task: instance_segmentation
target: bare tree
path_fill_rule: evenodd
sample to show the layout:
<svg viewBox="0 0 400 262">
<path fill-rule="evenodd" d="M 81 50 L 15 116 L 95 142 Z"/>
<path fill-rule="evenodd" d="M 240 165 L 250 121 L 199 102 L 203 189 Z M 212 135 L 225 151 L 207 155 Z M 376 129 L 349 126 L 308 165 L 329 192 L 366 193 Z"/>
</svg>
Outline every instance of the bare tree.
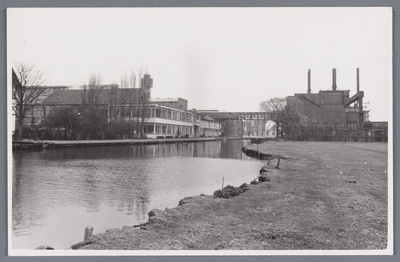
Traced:
<svg viewBox="0 0 400 262">
<path fill-rule="evenodd" d="M 142 76 L 142 72 L 140 70 L 139 77 L 140 81 L 140 85 L 138 97 L 139 105 L 139 113 L 141 121 L 140 124 L 140 134 L 142 138 L 144 135 L 144 124 L 145 120 L 147 117 L 147 113 L 149 109 L 146 107 L 150 99 L 150 95 L 151 89 L 153 85 L 153 80 L 150 76 L 150 75 L 146 73 Z"/>
<path fill-rule="evenodd" d="M 108 123 L 108 117 L 112 118 L 111 113 L 106 106 L 107 106 L 105 101 L 100 101 L 100 95 L 105 86 L 102 85 L 102 78 L 100 73 L 90 75 L 88 84 L 83 84 L 81 115 L 82 120 L 85 124 L 81 128 L 82 133 L 81 138 L 98 138 L 97 134 L 104 133 L 105 129 L 108 128 L 107 121 Z M 118 88 L 117 84 L 113 84 L 110 88 Z M 110 113 L 109 115 L 106 114 Z"/>
<path fill-rule="evenodd" d="M 274 113 L 276 113 L 284 111 L 285 108 L 287 103 L 285 98 L 272 98 L 268 100 L 266 100 L 261 102 L 260 107 L 260 111 Z"/>
<path fill-rule="evenodd" d="M 136 94 L 136 73 L 132 69 L 129 75 L 128 72 L 121 73 L 120 86 L 121 87 L 119 100 L 121 111 L 121 115 L 126 122 L 127 128 L 125 128 L 127 137 L 132 137 L 133 130 L 135 130 L 136 122 L 135 120 L 137 103 L 136 98 L 137 98 Z"/>
<path fill-rule="evenodd" d="M 273 119 L 272 120 L 276 122 L 277 126 L 277 132 L 279 136 L 283 136 L 284 128 L 289 125 L 294 125 L 299 124 L 302 119 L 302 114 L 299 109 L 299 105 L 295 104 L 288 104 L 286 98 L 271 98 L 271 99 L 260 102 L 260 111 L 270 113 Z"/>
<path fill-rule="evenodd" d="M 121 73 L 120 84 L 120 88 L 129 88 L 129 83 L 130 85 L 127 72 L 123 72 L 125 73 Z"/>
<path fill-rule="evenodd" d="M 110 134 L 114 132 L 118 136 L 124 135 L 122 136 L 132 137 L 133 130 L 135 129 L 135 121 L 137 104 L 136 79 L 136 75 L 132 69 L 130 73 L 126 72 L 121 73 L 120 81 L 120 85 L 112 85 L 111 89 L 109 90 L 108 95 L 110 118 L 109 128 L 108 133 Z"/>
<path fill-rule="evenodd" d="M 134 70 L 132 69 L 130 74 L 129 85 L 130 88 L 135 88 L 136 86 L 136 75 Z"/>
<path fill-rule="evenodd" d="M 136 75 L 133 69 L 131 72 L 129 80 L 129 86 L 132 90 L 128 95 L 128 103 L 129 111 L 128 115 L 129 131 L 128 129 L 129 137 L 133 136 L 132 135 L 133 131 L 135 127 L 134 118 L 135 108 L 134 110 L 136 96 L 136 92 L 134 90 L 136 87 Z M 132 122 L 132 118 L 133 116 L 133 120 Z"/>
<path fill-rule="evenodd" d="M 58 107 L 60 108 L 55 108 L 50 115 L 48 120 L 49 122 L 49 126 L 54 128 L 60 126 L 64 127 L 64 139 L 68 139 L 68 134 L 70 135 L 70 139 L 72 140 L 76 139 L 76 136 L 78 132 L 81 127 L 78 110 L 70 107 Z"/>
<path fill-rule="evenodd" d="M 119 99 L 118 92 L 119 94 L 119 89 L 118 85 L 114 85 L 114 83 L 111 87 L 111 88 L 108 93 L 108 97 L 109 113 L 109 119 L 111 120 L 118 117 L 119 113 L 118 108 L 117 106 L 119 102 L 118 99 Z"/>
<path fill-rule="evenodd" d="M 23 136 L 23 124 L 25 119 L 28 112 L 33 109 L 37 102 L 40 96 L 46 92 L 47 88 L 42 86 L 44 80 L 42 72 L 36 69 L 34 65 L 30 65 L 25 63 L 19 63 L 15 68 L 15 72 L 12 68 L 12 89 L 13 109 L 14 113 L 15 113 L 18 131 L 18 136 L 21 140 Z"/>
<path fill-rule="evenodd" d="M 102 78 L 101 79 L 101 74 L 98 73 L 97 75 L 93 74 L 90 76 L 88 85 L 84 85 L 84 92 L 86 99 L 85 103 L 89 105 L 98 105 L 98 99 L 100 94 Z"/>
</svg>

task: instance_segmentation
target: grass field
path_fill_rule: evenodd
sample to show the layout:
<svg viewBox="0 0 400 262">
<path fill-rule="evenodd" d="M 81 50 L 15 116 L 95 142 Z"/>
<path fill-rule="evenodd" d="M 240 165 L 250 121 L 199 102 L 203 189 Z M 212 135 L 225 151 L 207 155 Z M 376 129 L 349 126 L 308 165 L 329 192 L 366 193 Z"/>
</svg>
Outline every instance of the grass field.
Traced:
<svg viewBox="0 0 400 262">
<path fill-rule="evenodd" d="M 383 249 L 387 248 L 388 212 L 388 144 L 382 143 L 316 142 L 268 142 L 258 146 L 258 150 L 267 153 L 288 156 L 288 160 L 281 160 L 280 169 L 274 169 L 276 159 L 271 162 L 268 174 L 270 181 L 251 186 L 249 190 L 236 197 L 227 199 L 215 198 L 211 196 L 199 196 L 186 198 L 183 205 L 157 213 L 152 222 L 142 230 L 131 227 L 110 230 L 103 234 L 96 235 L 81 249 L 184 249 L 207 250 L 223 249 L 238 250 L 348 250 Z M 267 161 L 260 161 L 260 167 L 267 165 Z"/>
</svg>

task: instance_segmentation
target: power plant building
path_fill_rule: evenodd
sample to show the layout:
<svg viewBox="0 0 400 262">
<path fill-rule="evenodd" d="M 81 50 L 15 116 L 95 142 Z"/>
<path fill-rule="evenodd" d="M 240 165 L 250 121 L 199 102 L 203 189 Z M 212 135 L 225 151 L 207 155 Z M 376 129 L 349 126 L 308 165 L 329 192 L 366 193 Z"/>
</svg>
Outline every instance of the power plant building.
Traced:
<svg viewBox="0 0 400 262">
<path fill-rule="evenodd" d="M 338 90 L 336 83 L 336 69 L 333 69 L 332 74 L 332 90 L 321 90 L 317 93 L 311 93 L 311 70 L 308 71 L 308 88 L 307 93 L 297 93 L 292 96 L 287 96 L 287 105 L 297 113 L 299 117 L 299 125 L 309 127 L 332 127 L 336 128 L 341 127 L 357 128 L 362 127 L 364 122 L 368 122 L 368 111 L 364 109 L 363 102 L 364 92 L 359 89 L 359 71 L 357 68 L 357 93 L 350 97 L 350 90 Z"/>
</svg>

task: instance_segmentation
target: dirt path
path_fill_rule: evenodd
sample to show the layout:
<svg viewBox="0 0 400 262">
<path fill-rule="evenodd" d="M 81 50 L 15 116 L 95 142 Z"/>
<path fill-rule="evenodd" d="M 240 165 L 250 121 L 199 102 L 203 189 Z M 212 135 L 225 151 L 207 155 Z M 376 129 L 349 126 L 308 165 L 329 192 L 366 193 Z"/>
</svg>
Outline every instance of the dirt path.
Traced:
<svg viewBox="0 0 400 262">
<path fill-rule="evenodd" d="M 155 216 L 151 218 L 151 223 L 141 229 L 130 227 L 109 230 L 105 233 L 93 236 L 88 242 L 79 244 L 81 249 L 194 249 L 198 250 L 229 249 L 239 250 L 244 249 L 280 250 L 285 249 L 297 250 L 304 249 L 385 249 L 387 244 L 387 144 L 373 143 L 368 144 L 358 143 L 288 142 L 269 142 L 259 145 L 259 150 L 266 153 L 281 154 L 293 159 L 281 160 L 280 169 L 274 169 L 277 160 L 270 162 L 268 175 L 269 181 L 249 186 L 250 190 L 246 191 L 238 196 L 227 199 L 210 196 L 198 196 L 185 198 L 178 207 L 155 212 Z M 267 161 L 260 161 L 260 167 L 267 165 Z"/>
</svg>

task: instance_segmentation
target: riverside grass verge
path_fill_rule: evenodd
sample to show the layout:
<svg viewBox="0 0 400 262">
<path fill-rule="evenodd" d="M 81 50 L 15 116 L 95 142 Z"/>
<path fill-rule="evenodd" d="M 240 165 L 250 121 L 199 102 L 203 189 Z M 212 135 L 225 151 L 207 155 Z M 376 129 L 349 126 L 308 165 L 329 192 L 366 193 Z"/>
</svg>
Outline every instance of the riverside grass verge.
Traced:
<svg viewBox="0 0 400 262">
<path fill-rule="evenodd" d="M 258 150 L 265 153 L 288 156 L 288 159 L 280 161 L 280 169 L 273 169 L 276 160 L 270 161 L 270 169 L 267 173 L 268 179 L 262 183 L 249 185 L 247 190 L 237 196 L 229 198 L 218 198 L 206 195 L 188 197 L 182 200 L 177 207 L 163 210 L 154 210 L 148 224 L 139 229 L 129 225 L 119 229 L 111 229 L 103 233 L 94 235 L 86 241 L 74 245 L 72 249 L 105 250 L 283 250 L 356 250 L 383 249 L 387 248 L 388 212 L 388 145 L 384 143 L 318 142 L 269 142 L 258 145 Z M 267 165 L 268 161 L 260 161 L 260 168 Z"/>
</svg>

